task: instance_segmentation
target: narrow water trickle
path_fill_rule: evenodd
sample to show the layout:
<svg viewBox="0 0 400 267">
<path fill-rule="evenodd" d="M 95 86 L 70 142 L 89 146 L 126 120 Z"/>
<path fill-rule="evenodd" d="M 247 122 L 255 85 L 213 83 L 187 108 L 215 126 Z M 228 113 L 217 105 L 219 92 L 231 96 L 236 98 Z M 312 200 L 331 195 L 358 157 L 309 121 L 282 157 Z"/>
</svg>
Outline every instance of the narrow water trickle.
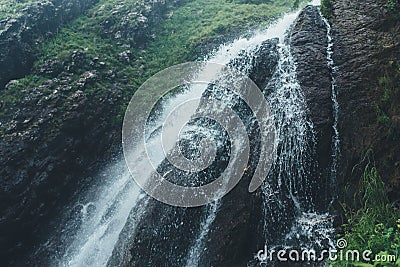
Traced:
<svg viewBox="0 0 400 267">
<path fill-rule="evenodd" d="M 328 20 L 325 17 L 324 18 L 320 10 L 321 17 L 326 26 L 327 32 L 327 43 L 328 41 L 327 50 L 327 63 L 329 68 L 331 72 L 331 94 L 333 109 L 333 126 L 334 134 L 332 138 L 332 155 L 331 178 L 331 182 L 330 180 L 331 188 L 335 189 L 337 174 L 338 162 L 340 154 L 340 135 L 338 127 L 339 119 L 339 104 L 337 95 L 336 80 L 335 75 L 336 77 L 337 68 L 334 61 L 333 56 L 333 52 L 334 44 L 333 39 L 331 34 L 332 30 L 331 26 Z M 335 200 L 336 193 L 333 189 L 332 193 L 330 207 Z"/>
<path fill-rule="evenodd" d="M 189 254 L 188 254 L 185 266 L 187 267 L 198 266 L 201 256 L 202 251 L 205 249 L 205 241 L 204 239 L 206 238 L 212 223 L 214 222 L 217 214 L 217 212 L 221 205 L 221 200 L 219 200 L 214 203 L 210 205 L 209 206 L 207 211 L 205 220 L 201 223 L 201 225 L 198 237 L 195 240 L 195 242 L 190 249 Z"/>
</svg>

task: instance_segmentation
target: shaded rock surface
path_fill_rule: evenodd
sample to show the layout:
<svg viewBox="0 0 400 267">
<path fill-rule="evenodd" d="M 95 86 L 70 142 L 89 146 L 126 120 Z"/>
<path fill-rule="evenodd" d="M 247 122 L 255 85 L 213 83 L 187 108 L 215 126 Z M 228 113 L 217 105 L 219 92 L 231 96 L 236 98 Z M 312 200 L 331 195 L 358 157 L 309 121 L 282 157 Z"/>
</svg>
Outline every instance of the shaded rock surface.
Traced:
<svg viewBox="0 0 400 267">
<path fill-rule="evenodd" d="M 86 1 L 74 0 L 49 0 L 34 2 L 25 7 L 18 16 L 6 19 L 0 23 L 0 90 L 11 80 L 22 77 L 28 73 L 32 66 L 36 58 L 37 48 L 44 40 L 52 36 L 60 26 L 83 13 L 86 10 L 99 1 L 97 0 L 90 0 Z"/>
<path fill-rule="evenodd" d="M 353 170 L 356 164 L 360 163 L 369 149 L 373 152 L 372 156 L 387 186 L 391 201 L 398 201 L 400 197 L 399 193 L 400 167 L 400 129 L 399 121 L 400 93 L 398 85 L 400 84 L 400 8 L 393 10 L 388 8 L 386 0 L 373 0 L 360 1 L 340 0 L 342 1 L 334 1 L 332 18 L 330 20 L 333 26 L 334 50 L 334 57 L 338 70 L 336 79 L 337 83 L 340 112 L 339 128 L 341 135 L 341 164 L 339 168 L 338 187 L 340 192 L 339 200 L 351 203 L 366 162 Z"/>
<path fill-rule="evenodd" d="M 328 197 L 330 197 L 330 193 L 323 191 L 328 188 L 326 183 L 329 179 L 332 156 L 333 114 L 331 84 L 331 74 L 327 62 L 327 29 L 320 15 L 318 6 L 307 6 L 300 14 L 293 27 L 287 41 L 290 43 L 292 53 L 296 61 L 297 69 L 297 77 L 307 102 L 308 110 L 309 115 L 314 125 L 314 129 L 316 133 L 316 156 L 315 160 L 319 163 L 314 171 L 313 178 L 320 190 L 316 189 L 314 199 L 317 199 L 316 203 L 323 204 Z M 323 206 L 319 209 L 323 210 L 327 207 Z"/>
<path fill-rule="evenodd" d="M 39 86 L 24 85 L 19 81 L 10 81 L 3 90 L 20 90 L 21 99 L 15 100 L 13 105 L 3 106 L 0 99 L 0 215 L 0 254 L 3 261 L 10 266 L 31 266 L 33 261 L 37 266 L 50 266 L 48 251 L 38 247 L 61 226 L 53 218 L 59 218 L 64 206 L 92 182 L 93 174 L 97 172 L 119 152 L 121 142 L 120 131 L 121 107 L 128 102 L 125 92 L 131 92 L 131 88 L 127 83 L 127 77 L 122 77 L 105 62 L 93 57 L 83 48 L 61 58 L 53 58 L 42 62 L 29 71 L 34 58 L 33 47 L 44 38 L 48 38 L 47 32 L 55 29 L 63 22 L 89 7 L 95 1 L 53 1 L 33 4 L 22 17 L 9 22 L 1 32 L 0 60 L 0 76 L 3 83 L 12 78 L 22 76 L 29 72 L 43 78 Z M 165 13 L 173 2 L 157 1 L 152 2 L 138 1 L 137 6 L 138 14 L 130 16 L 125 13 L 131 11 L 126 8 L 115 16 L 119 18 L 130 17 L 129 24 L 114 22 L 110 23 L 107 33 L 111 35 L 123 30 L 134 33 L 138 29 L 145 28 L 149 35 L 142 32 L 140 38 L 132 36 L 126 39 L 121 38 L 121 44 L 139 47 L 149 40 L 152 30 L 163 18 Z M 130 54 L 128 50 L 117 57 L 128 63 Z M 102 6 L 96 5 L 90 12 L 97 12 Z M 101 85 L 101 81 L 106 81 L 110 86 L 105 87 Z M 152 18 L 148 20 L 140 19 L 145 15 Z"/>
<path fill-rule="evenodd" d="M 368 154 L 376 165 L 385 181 L 391 201 L 395 202 L 399 200 L 399 163 L 400 149 L 399 142 L 400 130 L 398 121 L 400 101 L 400 93 L 398 88 L 400 73 L 399 67 L 400 57 L 400 24 L 399 9 L 393 10 L 388 8 L 386 1 L 344 1 L 334 1 L 333 12 L 330 20 L 334 45 L 333 58 L 336 64 L 337 71 L 335 75 L 339 106 L 339 125 L 341 154 L 337 180 L 338 200 L 349 204 L 354 202 L 354 195 L 358 190 L 359 180 L 367 161 L 362 162 L 368 150 L 373 152 Z M 303 10 L 293 27 L 289 40 L 292 52 L 296 60 L 298 78 L 308 103 L 309 113 L 315 126 L 317 137 L 318 168 L 315 178 L 320 184 L 327 181 L 331 164 L 331 155 L 333 115 L 331 95 L 331 74 L 326 61 L 327 32 L 316 7 L 309 6 Z M 320 192 L 324 196 L 314 196 L 323 198 L 330 193 Z"/>
<path fill-rule="evenodd" d="M 97 168 L 103 164 L 102 160 L 95 159 L 92 155 L 103 155 L 104 159 L 111 157 L 111 153 L 118 143 L 119 129 L 111 124 L 108 116 L 118 116 L 114 106 L 122 103 L 122 88 L 117 84 L 113 87 L 102 91 L 102 95 L 95 96 L 87 91 L 87 85 L 105 77 L 101 74 L 95 75 L 93 70 L 82 74 L 78 81 L 74 81 L 71 77 L 55 78 L 30 91 L 13 109 L 14 113 L 4 125 L 0 146 L 1 202 L 0 206 L 1 214 L 0 226 L 2 230 L 0 241 L 3 258 L 14 266 L 18 265 L 14 260 L 24 260 L 24 254 L 53 230 L 48 225 L 49 218 L 54 218 L 62 206 L 71 196 L 72 192 L 79 192 L 81 187 L 90 181 L 90 172 L 97 172 Z"/>
</svg>

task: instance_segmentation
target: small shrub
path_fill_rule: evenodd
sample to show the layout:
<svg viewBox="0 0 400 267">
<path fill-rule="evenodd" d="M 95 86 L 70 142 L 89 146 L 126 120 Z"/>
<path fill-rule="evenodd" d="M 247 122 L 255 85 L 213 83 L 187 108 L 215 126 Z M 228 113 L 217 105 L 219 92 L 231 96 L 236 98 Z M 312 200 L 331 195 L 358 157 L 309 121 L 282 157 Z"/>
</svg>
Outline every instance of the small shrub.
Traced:
<svg viewBox="0 0 400 267">
<path fill-rule="evenodd" d="M 382 98 L 382 102 L 386 102 L 385 103 L 389 101 L 390 99 L 391 94 L 391 90 L 388 88 L 384 88 L 384 92 Z"/>
<path fill-rule="evenodd" d="M 377 119 L 377 123 L 382 126 L 389 127 L 391 122 L 391 121 L 390 117 L 386 114 L 386 112 L 381 109 L 382 108 L 378 106 L 376 107 Z"/>
<path fill-rule="evenodd" d="M 386 6 L 389 10 L 393 12 L 399 10 L 400 8 L 400 0 L 387 0 Z"/>
<path fill-rule="evenodd" d="M 331 18 L 333 15 L 333 0 L 321 0 L 321 11 L 324 17 L 327 18 Z"/>
</svg>

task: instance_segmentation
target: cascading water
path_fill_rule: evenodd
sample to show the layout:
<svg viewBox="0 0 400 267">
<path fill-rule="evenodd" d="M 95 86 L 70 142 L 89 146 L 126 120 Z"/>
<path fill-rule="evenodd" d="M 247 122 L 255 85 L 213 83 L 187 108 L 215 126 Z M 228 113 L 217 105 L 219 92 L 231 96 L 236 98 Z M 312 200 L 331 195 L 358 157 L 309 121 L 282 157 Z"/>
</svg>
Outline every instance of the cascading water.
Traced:
<svg viewBox="0 0 400 267">
<path fill-rule="evenodd" d="M 131 175 L 126 167 L 125 161 L 123 159 L 114 165 L 112 165 L 105 171 L 98 176 L 98 182 L 93 185 L 88 192 L 79 197 L 78 204 L 75 205 L 67 212 L 76 214 L 75 209 L 81 207 L 80 211 L 81 215 L 76 216 L 71 220 L 65 222 L 65 228 L 61 230 L 63 237 L 61 247 L 64 247 L 65 252 L 57 256 L 54 264 L 60 266 L 106 266 L 108 260 L 111 255 L 115 245 L 132 209 L 143 199 L 147 197 L 136 184 L 133 180 Z M 155 164 L 159 164 L 164 158 L 160 155 L 164 155 L 156 142 L 158 135 L 152 135 L 160 125 L 168 114 L 178 105 L 183 102 L 201 95 L 201 91 L 193 90 L 173 98 L 164 100 L 163 107 L 164 112 L 157 114 L 160 116 L 148 127 L 152 130 L 147 137 L 147 143 L 149 151 L 151 151 L 150 156 Z M 136 155 L 138 166 L 136 175 L 150 175 L 150 170 L 140 168 L 142 158 L 147 156 L 146 151 L 139 151 Z M 140 220 L 140 216 L 145 210 L 145 203 L 136 212 L 136 220 Z M 87 212 L 90 207 L 91 212 Z"/>
<path fill-rule="evenodd" d="M 201 228 L 198 235 L 187 256 L 186 267 L 198 266 L 201 253 L 204 248 L 204 239 L 207 235 L 210 230 L 210 227 L 216 217 L 216 214 L 221 204 L 222 200 L 219 200 L 214 203 L 210 205 L 205 218 L 201 225 Z M 262 40 L 266 40 L 274 38 L 278 38 L 282 43 L 286 32 L 297 17 L 299 12 L 294 13 L 288 14 L 286 15 L 276 23 L 269 27 L 267 31 L 260 33 L 264 39 L 259 39 L 259 36 L 253 39 Z M 252 57 L 260 47 L 258 46 L 252 49 L 254 50 L 246 49 L 248 58 L 252 58 Z M 250 67 L 240 66 L 243 72 L 249 75 L 249 71 Z M 297 102 L 297 99 L 288 98 L 291 99 L 295 102 Z M 280 48 L 280 53 L 283 53 L 282 50 L 284 48 Z M 250 65 L 254 62 L 249 62 Z"/>
<path fill-rule="evenodd" d="M 109 259 L 132 209 L 147 197 L 134 182 L 122 159 L 116 164 L 111 166 L 98 177 L 98 182 L 85 193 L 78 197 L 77 204 L 72 206 L 68 212 L 75 214 L 74 218 L 68 220 L 64 223 L 65 227 L 61 231 L 63 236 L 59 251 L 53 260 L 55 265 L 62 266 L 106 266 Z M 149 128 L 147 139 L 147 148 L 154 164 L 161 164 L 163 152 L 155 142 L 159 137 L 158 130 L 169 113 L 176 107 L 190 99 L 198 98 L 204 92 L 205 87 L 200 88 L 193 86 L 182 93 L 163 100 L 162 112 L 158 112 Z M 276 27 L 272 27 L 266 32 L 259 32 L 249 39 L 245 38 L 236 39 L 233 43 L 221 45 L 219 49 L 207 58 L 205 61 L 222 64 L 227 64 L 239 55 L 243 51 L 254 51 L 264 40 L 281 34 L 281 30 Z M 198 240 L 193 246 L 188 262 L 195 258 L 202 246 L 202 240 L 206 236 L 209 227 L 212 223 L 220 205 L 220 200 L 208 206 L 206 215 L 201 228 Z M 147 156 L 145 151 L 137 151 L 138 166 L 136 175 L 148 176 L 152 170 L 144 170 L 140 168 L 140 158 Z M 136 219 L 140 221 L 140 215 L 145 211 L 143 207 L 136 212 Z M 288 20 L 283 20 L 279 26 L 285 28 L 289 25 Z M 76 216 L 76 212 L 82 214 Z M 296 16 L 292 15 L 291 20 Z"/>
<path fill-rule="evenodd" d="M 277 126 L 277 136 L 278 149 L 277 158 L 269 179 L 264 185 L 264 205 L 265 219 L 264 234 L 267 247 L 272 248 L 277 247 L 311 249 L 322 249 L 334 247 L 332 239 L 334 231 L 333 224 L 333 217 L 328 213 L 320 214 L 315 211 L 312 195 L 313 185 L 311 179 L 313 168 L 315 145 L 315 135 L 312 122 L 307 118 L 305 100 L 296 76 L 296 66 L 287 43 L 281 41 L 279 50 L 280 58 L 275 76 L 268 86 L 272 92 L 268 98 L 273 110 Z M 338 105 L 336 97 L 334 76 L 332 79 L 332 98 L 334 109 L 334 133 L 332 146 L 333 162 L 331 170 L 332 184 L 335 180 L 339 148 L 339 134 L 337 129 L 338 119 Z M 328 64 L 334 75 L 335 69 L 332 58 L 332 41 L 329 23 L 321 16 L 328 28 L 328 43 L 327 54 Z M 313 5 L 319 6 L 319 1 L 313 1 Z M 276 235 L 277 231 L 281 235 Z"/>
<path fill-rule="evenodd" d="M 209 206 L 206 215 L 205 219 L 201 224 L 200 230 L 198 235 L 195 240 L 195 242 L 190 249 L 189 253 L 187 256 L 187 258 L 185 266 L 188 267 L 194 266 L 198 266 L 202 251 L 204 250 L 204 239 L 206 238 L 209 231 L 211 225 L 214 221 L 216 217 L 217 212 L 220 207 L 221 203 L 221 200 L 219 200 L 214 203 L 210 205 Z"/>
<path fill-rule="evenodd" d="M 268 98 L 273 110 L 277 127 L 278 156 L 275 162 L 274 180 L 276 180 L 279 189 L 285 184 L 291 199 L 297 210 L 302 211 L 306 211 L 312 208 L 312 200 L 308 198 L 310 191 L 308 181 L 305 179 L 309 174 L 310 169 L 309 154 L 313 149 L 311 146 L 314 138 L 312 122 L 306 117 L 306 103 L 296 76 L 296 67 L 288 45 L 282 41 L 279 46 L 279 58 L 278 67 L 274 77 L 269 86 L 273 86 L 272 93 Z M 268 190 L 265 193 L 270 196 L 270 191 Z M 307 198 L 301 201 L 301 197 Z M 267 185 L 266 189 L 271 189 Z"/>
<path fill-rule="evenodd" d="M 264 240 L 274 240 L 269 245 L 292 245 L 299 241 L 303 247 L 315 242 L 321 248 L 329 240 L 333 230 L 331 221 L 328 214 L 317 214 L 314 210 L 311 194 L 312 186 L 307 179 L 310 173 L 314 138 L 313 125 L 306 115 L 306 103 L 296 76 L 296 68 L 289 46 L 285 42 L 285 34 L 298 16 L 299 11 L 285 16 L 266 31 L 259 32 L 250 38 L 240 38 L 229 44 L 224 44 L 214 53 L 207 57 L 206 61 L 227 65 L 244 53 L 251 57 L 256 54 L 265 40 L 279 38 L 278 52 L 279 60 L 275 72 L 265 91 L 271 93 L 265 97 L 270 101 L 276 122 L 278 155 L 273 168 L 273 173 L 264 184 L 262 190 L 264 194 Z M 93 185 L 87 194 L 81 196 L 71 210 L 79 209 L 80 216 L 65 223 L 73 226 L 62 230 L 64 237 L 59 258 L 55 259 L 55 266 L 106 266 L 118 242 L 130 239 L 145 212 L 149 197 L 144 194 L 134 182 L 122 159 L 101 174 L 98 180 L 102 185 Z M 163 100 L 160 110 L 153 115 L 146 135 L 147 151 L 137 151 L 137 168 L 131 175 L 150 176 L 152 171 L 141 168 L 141 158 L 149 156 L 154 164 L 160 165 L 164 159 L 162 148 L 157 142 L 160 138 L 160 129 L 165 119 L 175 107 L 191 99 L 199 98 L 206 91 L 206 86 L 191 86 L 187 89 Z M 223 203 L 223 198 L 204 207 L 201 212 L 199 227 L 191 232 L 190 247 L 180 264 L 188 267 L 199 266 L 201 256 L 206 247 L 206 239 Z M 328 53 L 327 58 L 332 71 L 332 97 L 335 113 L 332 178 L 336 175 L 337 158 L 339 153 L 338 112 L 334 75 L 335 68 L 332 56 L 332 42 L 329 23 L 325 20 L 328 30 Z M 272 231 L 271 224 L 282 224 L 281 236 L 277 237 Z M 190 138 L 190 132 L 207 132 L 207 127 L 194 129 L 188 128 L 186 138 Z M 247 75 L 253 62 L 248 62 L 239 68 Z M 196 107 L 177 120 L 185 120 L 193 114 Z M 234 98 L 224 97 L 226 104 L 234 105 Z M 123 229 L 129 224 L 129 234 L 125 237 Z"/>
<path fill-rule="evenodd" d="M 307 109 L 305 100 L 296 76 L 296 67 L 288 44 L 281 42 L 279 46 L 279 61 L 276 73 L 268 86 L 272 92 L 268 97 L 272 107 L 277 127 L 277 135 L 278 151 L 276 160 L 267 183 L 263 185 L 264 199 L 264 209 L 265 215 L 264 236 L 267 247 L 285 247 L 294 246 L 306 248 L 312 244 L 322 245 L 324 239 L 330 242 L 331 224 L 328 214 L 316 214 L 312 197 L 313 188 L 310 179 L 312 168 L 315 137 L 312 123 L 307 117 Z"/>
<path fill-rule="evenodd" d="M 338 163 L 340 152 L 340 136 L 338 127 L 339 119 L 339 104 L 337 96 L 336 84 L 336 80 L 335 75 L 337 71 L 337 68 L 333 59 L 333 49 L 334 45 L 333 40 L 331 33 L 332 29 L 330 23 L 325 17 L 324 18 L 320 10 L 320 15 L 323 21 L 326 26 L 327 32 L 327 43 L 328 41 L 327 50 L 327 58 L 328 66 L 331 72 L 331 94 L 333 109 L 333 126 L 334 134 L 332 138 L 332 155 L 331 178 L 331 188 L 334 190 L 337 176 L 337 171 Z M 330 206 L 332 205 L 335 199 L 335 193 L 334 191 L 331 197 L 331 201 Z"/>
</svg>

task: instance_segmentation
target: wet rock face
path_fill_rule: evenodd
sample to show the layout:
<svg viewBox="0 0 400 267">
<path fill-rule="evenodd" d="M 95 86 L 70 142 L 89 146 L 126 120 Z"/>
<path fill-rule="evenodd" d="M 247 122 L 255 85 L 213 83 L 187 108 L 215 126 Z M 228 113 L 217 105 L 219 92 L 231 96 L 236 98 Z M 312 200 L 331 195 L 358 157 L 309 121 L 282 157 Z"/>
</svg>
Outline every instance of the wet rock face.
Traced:
<svg viewBox="0 0 400 267">
<path fill-rule="evenodd" d="M 7 82 L 13 79 L 20 78 L 27 74 L 31 68 L 35 59 L 36 49 L 45 39 L 53 35 L 54 31 L 66 22 L 79 15 L 99 1 L 97 0 L 90 0 L 86 1 L 74 0 L 53 0 L 51 1 L 42 1 L 34 2 L 26 7 L 17 17 L 7 19 L 1 23 L 0 32 L 0 90 L 4 87 Z"/>
<path fill-rule="evenodd" d="M 340 195 L 347 199 L 351 202 L 362 170 L 357 168 L 353 173 L 353 167 L 360 162 L 367 150 L 371 148 L 375 156 L 376 164 L 387 185 L 392 201 L 400 199 L 399 193 L 400 168 L 400 128 L 397 119 L 399 115 L 400 97 L 398 87 L 400 80 L 400 75 L 398 67 L 400 63 L 400 9 L 390 11 L 385 0 L 375 0 L 357 1 L 343 0 L 334 2 L 332 19 L 334 44 L 334 59 L 338 68 L 337 79 L 338 96 L 340 111 L 339 129 L 341 134 L 341 162 L 338 185 L 341 190 Z M 387 124 L 378 121 L 380 116 L 387 117 Z M 389 94 L 389 99 L 384 102 L 385 87 Z M 389 82 L 378 82 L 382 77 L 386 77 Z M 348 192 L 344 192 L 345 186 L 350 186 Z"/>
<path fill-rule="evenodd" d="M 75 51 L 64 58 L 52 58 L 29 70 L 34 58 L 34 47 L 59 26 L 93 5 L 97 1 L 62 1 L 34 3 L 21 17 L 8 21 L 0 32 L 0 81 L 4 83 L 13 78 L 30 73 L 47 78 L 36 87 L 18 86 L 19 80 L 9 81 L 4 90 L 14 90 L 10 88 L 16 85 L 22 96 L 12 105 L 3 108 L 0 100 L 0 182 L 0 249 L 0 255 L 3 261 L 13 266 L 25 266 L 32 262 L 42 266 L 49 266 L 47 251 L 37 251 L 39 243 L 44 243 L 60 226 L 54 218 L 59 218 L 64 206 L 86 186 L 92 182 L 93 175 L 117 154 L 121 145 L 120 108 L 127 102 L 126 93 L 132 90 L 106 63 L 90 56 L 83 49 Z M 118 25 L 107 33 L 117 32 L 122 28 L 127 31 L 133 31 L 145 23 L 148 30 L 155 25 L 132 19 L 132 25 Z M 148 10 L 143 0 L 137 9 L 146 8 L 143 12 L 149 16 L 153 14 L 158 23 L 162 18 L 161 11 L 165 1 L 159 1 L 157 12 L 152 9 Z M 120 40 L 137 48 L 152 36 L 143 35 L 140 39 Z M 128 50 L 117 56 L 126 61 L 130 60 L 131 52 Z M 102 81 L 108 81 L 110 86 L 105 87 L 95 85 Z M 115 16 L 126 17 L 123 11 Z M 101 7 L 95 6 L 90 12 Z M 169 8 L 164 8 L 162 12 L 167 12 Z"/>
<path fill-rule="evenodd" d="M 49 223 L 51 219 L 58 216 L 61 208 L 68 200 L 74 192 L 78 192 L 90 181 L 91 172 L 97 172 L 103 162 L 97 162 L 93 155 L 102 155 L 106 158 L 110 158 L 114 148 L 119 144 L 119 129 L 113 127 L 108 121 L 108 116 L 118 116 L 112 106 L 121 104 L 122 92 L 119 87 L 109 88 L 97 97 L 92 97 L 85 90 L 87 84 L 105 77 L 101 76 L 93 76 L 92 72 L 85 72 L 78 81 L 74 82 L 68 76 L 61 79 L 57 78 L 47 81 L 41 86 L 36 88 L 23 99 L 14 108 L 14 114 L 7 123 L 0 141 L 0 209 L 1 213 L 0 228 L 5 231 L 1 233 L 0 244 L 2 258 L 13 266 L 19 266 L 26 265 L 26 254 L 31 253 L 35 245 L 54 231 Z"/>
<path fill-rule="evenodd" d="M 400 26 L 399 10 L 390 10 L 386 5 L 386 1 L 344 1 L 334 1 L 333 14 L 330 20 L 334 45 L 333 57 L 338 71 L 335 76 L 340 108 L 339 113 L 339 128 L 341 143 L 340 163 L 337 183 L 339 198 L 352 203 L 363 168 L 353 170 L 354 166 L 362 160 L 367 150 L 372 148 L 378 168 L 388 186 L 388 191 L 392 201 L 399 200 L 399 184 L 400 148 L 399 143 L 400 129 L 397 119 L 399 115 L 399 92 L 396 88 L 399 81 L 400 43 L 399 24 Z M 318 169 L 315 180 L 325 182 L 331 162 L 331 153 L 333 117 L 331 95 L 331 74 L 326 61 L 327 32 L 316 7 L 306 7 L 299 16 L 288 39 L 297 64 L 297 75 L 308 104 L 309 112 L 317 133 L 317 151 Z M 380 116 L 387 117 L 387 123 L 383 124 L 378 121 Z M 378 82 L 385 76 L 389 82 Z M 389 97 L 384 101 L 385 90 Z M 348 192 L 343 191 L 347 186 Z"/>
<path fill-rule="evenodd" d="M 204 244 L 205 248 L 199 261 L 199 266 L 245 266 L 253 259 L 254 255 L 263 245 L 262 235 L 263 231 L 263 203 L 264 199 L 260 188 L 255 192 L 249 193 L 248 188 L 256 168 L 260 151 L 260 133 L 254 122 L 250 112 L 243 107 L 243 103 L 240 102 L 235 108 L 243 115 L 242 121 L 246 123 L 250 144 L 250 157 L 248 167 L 237 186 L 221 200 L 222 204 L 211 227 Z M 251 68 L 249 72 L 249 76 L 256 84 L 263 93 L 267 95 L 266 86 L 273 76 L 276 68 L 279 57 L 277 50 L 278 40 L 273 39 L 263 42 L 259 50 L 253 55 L 243 55 L 232 62 L 233 67 L 248 66 L 251 61 Z"/>
<path fill-rule="evenodd" d="M 199 266 L 243 266 L 252 259 L 254 253 L 262 246 L 259 233 L 262 233 L 262 201 L 261 192 L 253 193 L 248 193 L 248 187 L 258 159 L 259 149 L 257 132 L 245 107 L 243 102 L 238 102 L 233 107 L 242 116 L 250 136 L 251 157 L 249 167 L 237 186 L 221 200 L 222 204 L 204 240 L 204 246 L 207 250 L 202 250 L 199 262 Z M 208 206 L 197 208 L 178 208 L 163 204 L 150 198 L 146 211 L 134 232 L 129 245 L 124 244 L 124 239 L 118 242 L 108 266 L 146 266 L 150 264 L 157 266 L 184 266 L 187 261 L 190 249 L 195 243 L 200 234 L 201 224 L 206 218 L 212 207 Z M 230 64 L 239 68 L 250 62 L 255 62 L 251 68 L 249 76 L 258 78 L 254 80 L 260 88 L 264 88 L 274 72 L 278 60 L 277 45 L 277 40 L 271 40 L 264 43 L 259 51 L 254 55 L 244 54 Z M 202 181 L 208 177 L 218 177 L 224 170 L 223 166 L 226 160 L 227 143 L 221 148 L 225 154 L 216 157 L 220 163 L 213 167 L 211 176 L 201 177 Z M 189 177 L 183 173 L 173 175 L 169 173 L 165 178 L 176 183 L 193 179 L 198 179 L 198 177 Z M 218 99 L 222 94 L 217 88 L 209 87 L 203 95 Z M 167 162 L 163 162 L 159 168 L 161 172 L 172 169 Z M 128 233 L 131 228 L 129 221 L 123 232 Z M 134 210 L 130 217 L 130 221 L 135 219 Z M 121 248 L 129 250 L 121 255 Z M 171 250 L 171 254 L 165 253 Z"/>
<path fill-rule="evenodd" d="M 331 83 L 331 74 L 327 62 L 327 29 L 320 15 L 318 7 L 312 6 L 307 6 L 301 13 L 295 23 L 287 40 L 290 44 L 292 54 L 295 59 L 297 68 L 297 77 L 307 102 L 308 110 L 309 115 L 313 123 L 316 134 L 316 156 L 315 160 L 318 161 L 318 166 L 313 175 L 313 180 L 317 181 L 316 186 L 322 188 L 328 188 L 320 181 L 325 181 L 329 173 L 332 158 L 331 153 L 333 130 L 333 113 Z M 326 192 L 316 189 L 316 194 L 315 199 L 321 199 L 315 203 L 325 203 Z M 320 207 L 322 210 L 327 207 Z"/>
</svg>

